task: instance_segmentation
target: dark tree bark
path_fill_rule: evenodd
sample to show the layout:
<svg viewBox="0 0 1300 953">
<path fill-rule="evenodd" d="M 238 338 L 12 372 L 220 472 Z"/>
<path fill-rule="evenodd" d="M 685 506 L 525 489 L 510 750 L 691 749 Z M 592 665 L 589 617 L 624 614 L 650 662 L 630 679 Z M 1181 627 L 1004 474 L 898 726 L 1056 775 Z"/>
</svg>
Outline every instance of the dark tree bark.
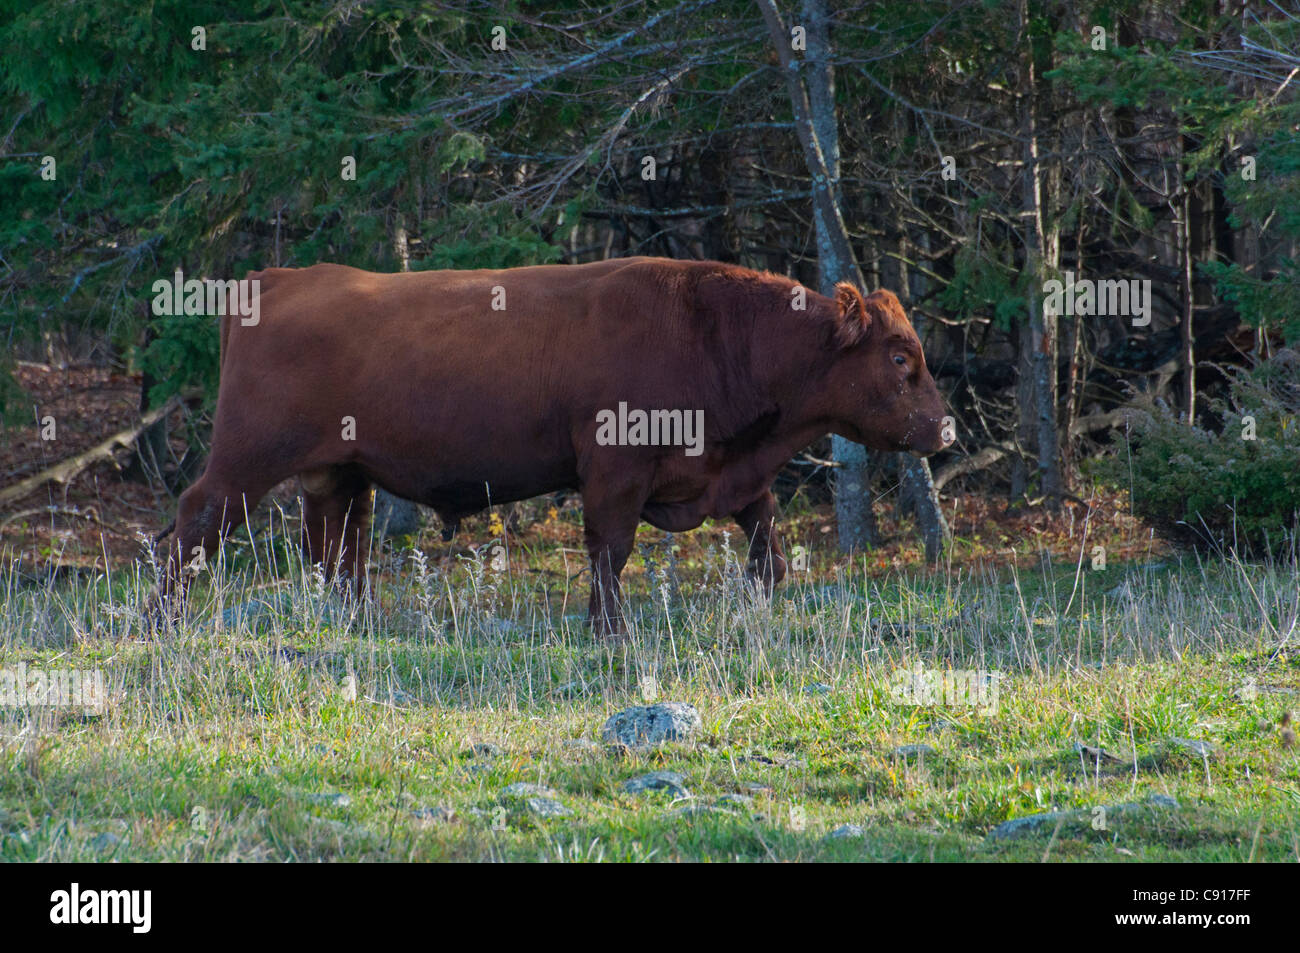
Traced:
<svg viewBox="0 0 1300 953">
<path fill-rule="evenodd" d="M 789 87 L 796 128 L 811 176 L 819 265 L 819 282 L 823 293 L 831 293 L 836 282 L 846 280 L 866 291 L 842 216 L 837 192 L 839 169 L 839 138 L 834 106 L 833 72 L 830 60 L 829 11 L 826 0 L 804 0 L 802 9 L 808 49 L 800 79 L 800 63 L 793 58 L 788 33 L 773 0 L 758 0 Z M 866 449 L 837 437 L 833 439 L 833 454 L 841 466 L 836 485 L 836 507 L 840 549 L 851 552 L 875 544 L 877 534 L 870 495 L 869 458 Z M 943 525 L 927 466 L 920 470 L 908 461 L 924 512 L 921 525 Z M 927 538 L 927 556 L 936 559 L 942 550 L 942 533 L 934 544 Z"/>
<path fill-rule="evenodd" d="M 1058 315 L 1045 304 L 1042 285 L 1045 278 L 1059 269 L 1059 230 L 1052 208 L 1044 206 L 1051 202 L 1053 191 L 1040 140 L 1043 134 L 1043 104 L 1032 42 L 1028 30 L 1028 0 L 1020 0 L 1022 36 L 1025 47 L 1023 96 L 1024 108 L 1024 166 L 1022 177 L 1026 270 L 1031 277 L 1027 296 L 1033 381 L 1035 429 L 1040 490 L 1050 508 L 1058 507 L 1063 493 L 1057 419 L 1057 337 Z"/>
</svg>

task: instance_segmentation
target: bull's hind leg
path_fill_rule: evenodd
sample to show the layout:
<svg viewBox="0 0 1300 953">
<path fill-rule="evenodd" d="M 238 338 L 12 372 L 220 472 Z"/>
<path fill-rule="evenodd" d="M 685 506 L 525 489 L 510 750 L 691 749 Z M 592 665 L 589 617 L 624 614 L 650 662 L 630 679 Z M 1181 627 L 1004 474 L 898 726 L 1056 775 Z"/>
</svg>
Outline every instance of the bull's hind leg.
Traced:
<svg viewBox="0 0 1300 953">
<path fill-rule="evenodd" d="M 351 465 L 337 465 L 300 473 L 304 500 L 302 539 L 304 560 L 309 564 L 322 563 L 327 580 L 337 571 L 346 576 L 357 594 L 365 593 L 366 568 L 372 507 L 371 485 L 359 468 Z"/>
</svg>

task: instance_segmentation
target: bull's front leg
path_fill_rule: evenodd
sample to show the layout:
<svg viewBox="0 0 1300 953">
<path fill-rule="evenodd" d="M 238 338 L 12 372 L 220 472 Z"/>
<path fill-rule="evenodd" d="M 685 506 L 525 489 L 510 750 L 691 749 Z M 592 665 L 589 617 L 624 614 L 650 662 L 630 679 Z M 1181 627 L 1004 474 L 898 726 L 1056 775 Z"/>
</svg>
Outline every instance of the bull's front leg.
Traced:
<svg viewBox="0 0 1300 953">
<path fill-rule="evenodd" d="M 614 484 L 591 480 L 583 489 L 584 513 L 584 535 L 592 569 L 592 587 L 589 605 L 588 621 L 595 633 L 607 637 L 616 637 L 625 633 L 626 629 L 620 603 L 621 591 L 620 575 L 632 551 L 636 530 L 645 498 L 643 487 L 626 483 Z"/>
<path fill-rule="evenodd" d="M 785 577 L 787 569 L 787 562 L 775 523 L 776 505 L 774 496 L 770 490 L 732 515 L 749 540 L 749 546 L 746 570 L 749 578 L 763 589 L 766 595 L 770 598 L 776 584 Z"/>
</svg>

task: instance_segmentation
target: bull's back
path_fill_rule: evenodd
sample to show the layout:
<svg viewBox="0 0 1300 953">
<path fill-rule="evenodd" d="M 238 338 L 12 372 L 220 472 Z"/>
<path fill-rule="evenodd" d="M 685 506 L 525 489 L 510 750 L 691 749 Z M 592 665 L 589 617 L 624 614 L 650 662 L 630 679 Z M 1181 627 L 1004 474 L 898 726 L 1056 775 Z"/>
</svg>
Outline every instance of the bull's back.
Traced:
<svg viewBox="0 0 1300 953">
<path fill-rule="evenodd" d="M 222 371 L 242 390 L 268 388 L 291 398 L 277 383 L 313 379 L 312 402 L 360 398 L 378 389 L 396 399 L 454 386 L 467 398 L 491 403 L 494 395 L 538 402 L 560 399 L 598 377 L 605 378 L 652 364 L 653 350 L 669 345 L 654 325 L 656 287 L 647 287 L 644 272 L 673 264 L 652 259 L 629 258 L 576 266 L 552 265 L 510 269 L 376 274 L 344 266 L 323 264 L 303 269 L 271 269 L 254 275 L 261 280 L 261 318 L 257 326 L 245 326 L 235 318 L 227 319 Z"/>
<path fill-rule="evenodd" d="M 594 420 L 594 411 L 628 395 L 636 400 L 634 378 L 655 368 L 656 329 L 646 320 L 656 308 L 658 260 L 618 259 L 589 265 L 381 274 L 335 265 L 260 271 L 260 321 L 248 327 L 236 317 L 226 319 L 217 427 L 272 426 L 314 466 L 332 462 L 341 453 L 382 475 L 391 471 L 394 491 L 420 499 L 430 493 L 411 484 L 411 460 L 424 464 L 430 484 L 490 481 L 524 495 L 542 485 L 570 482 L 575 422 Z M 355 439 L 344 439 L 349 424 Z"/>
</svg>

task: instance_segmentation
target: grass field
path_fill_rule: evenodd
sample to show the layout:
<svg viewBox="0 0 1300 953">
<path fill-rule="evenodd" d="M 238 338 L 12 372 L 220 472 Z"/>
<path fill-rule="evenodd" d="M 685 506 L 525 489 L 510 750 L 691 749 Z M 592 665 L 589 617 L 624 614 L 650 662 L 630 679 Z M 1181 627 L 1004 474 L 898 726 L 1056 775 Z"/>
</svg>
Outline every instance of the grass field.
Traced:
<svg viewBox="0 0 1300 953">
<path fill-rule="evenodd" d="M 863 572 L 861 563 L 828 561 L 791 576 L 770 604 L 751 595 L 736 564 L 737 541 L 720 527 L 694 535 L 686 556 L 644 531 L 641 570 L 630 578 L 632 637 L 622 645 L 597 642 L 581 623 L 587 595 L 581 556 L 562 547 L 515 547 L 503 572 L 484 555 L 436 563 L 414 549 L 389 555 L 374 600 L 356 606 L 294 560 L 273 527 L 253 545 L 246 534 L 194 589 L 189 620 L 176 631 L 148 638 L 136 612 L 151 582 L 148 566 L 42 579 L 10 562 L 0 577 L 0 669 L 99 671 L 106 696 L 101 711 L 33 705 L 0 708 L 0 860 L 885 860 L 1300 861 L 1300 760 L 1289 720 L 1300 690 L 1300 595 L 1295 566 L 1167 556 L 1092 569 L 1086 557 L 980 570 L 981 563 Z M 703 724 L 694 739 L 637 750 L 603 744 L 599 729 L 615 711 L 667 700 L 694 704 Z M 899 685 L 943 685 L 944 673 L 972 678 L 980 697 L 903 693 Z M 680 786 L 629 794 L 623 783 L 653 771 L 678 773 Z M 1010 831 L 1000 823 L 1045 814 Z M 508 789 L 521 781 L 549 790 Z"/>
</svg>

